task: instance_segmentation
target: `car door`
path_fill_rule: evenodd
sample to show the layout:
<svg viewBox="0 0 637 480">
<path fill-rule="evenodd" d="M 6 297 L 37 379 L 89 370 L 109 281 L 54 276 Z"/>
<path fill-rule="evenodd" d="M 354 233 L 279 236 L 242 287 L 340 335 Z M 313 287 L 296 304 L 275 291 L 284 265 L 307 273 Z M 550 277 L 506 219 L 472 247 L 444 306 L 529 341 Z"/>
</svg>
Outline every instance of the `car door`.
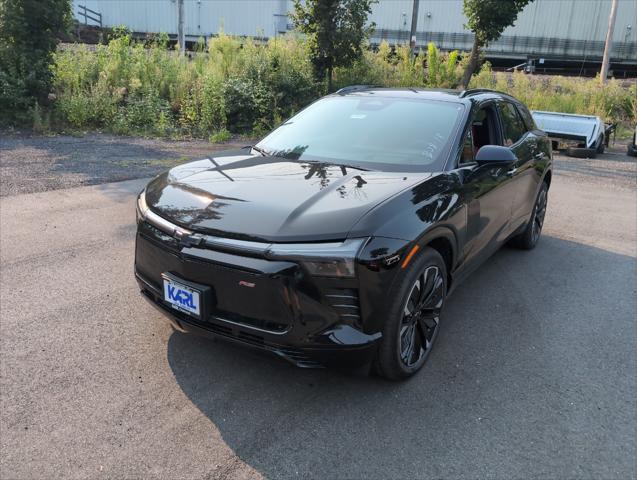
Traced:
<svg viewBox="0 0 637 480">
<path fill-rule="evenodd" d="M 535 197 L 540 179 L 539 171 L 535 168 L 537 163 L 542 161 L 546 154 L 538 142 L 538 137 L 532 129 L 528 128 L 517 106 L 512 102 L 504 100 L 498 102 L 498 110 L 500 118 L 504 145 L 510 147 L 519 160 L 507 172 L 512 181 L 509 185 L 512 202 L 512 209 L 510 227 L 510 234 L 529 220 L 535 201 Z"/>
<path fill-rule="evenodd" d="M 463 151 L 458 161 L 456 171 L 462 183 L 461 191 L 467 206 L 466 240 L 462 250 L 463 262 L 463 270 L 469 271 L 494 252 L 506 239 L 508 235 L 513 200 L 508 185 L 511 181 L 508 167 L 495 165 L 479 165 L 474 161 L 476 152 L 485 144 L 502 145 L 501 125 L 498 117 L 495 103 L 489 102 L 478 106 L 473 113 L 464 137 Z M 476 119 L 481 119 L 482 111 L 488 115 L 476 125 Z M 489 133 L 485 134 L 483 121 L 487 122 Z"/>
</svg>

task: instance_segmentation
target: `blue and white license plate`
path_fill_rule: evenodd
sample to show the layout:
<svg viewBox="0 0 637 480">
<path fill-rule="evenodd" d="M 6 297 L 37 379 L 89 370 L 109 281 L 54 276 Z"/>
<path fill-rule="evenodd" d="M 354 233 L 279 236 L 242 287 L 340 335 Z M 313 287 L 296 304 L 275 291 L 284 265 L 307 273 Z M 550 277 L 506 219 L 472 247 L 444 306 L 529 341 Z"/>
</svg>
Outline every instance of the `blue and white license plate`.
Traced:
<svg viewBox="0 0 637 480">
<path fill-rule="evenodd" d="M 170 304 L 175 309 L 200 318 L 201 313 L 200 300 L 200 292 L 190 287 L 174 281 L 170 279 L 164 278 L 164 300 Z"/>
</svg>

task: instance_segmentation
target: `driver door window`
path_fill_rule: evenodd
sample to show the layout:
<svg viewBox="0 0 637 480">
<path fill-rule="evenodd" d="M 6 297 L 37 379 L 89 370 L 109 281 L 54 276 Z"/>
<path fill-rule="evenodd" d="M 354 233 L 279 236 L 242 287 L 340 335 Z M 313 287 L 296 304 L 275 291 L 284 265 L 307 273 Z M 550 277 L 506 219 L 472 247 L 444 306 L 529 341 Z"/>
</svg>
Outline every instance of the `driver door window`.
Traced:
<svg viewBox="0 0 637 480">
<path fill-rule="evenodd" d="M 485 145 L 496 145 L 500 144 L 496 128 L 496 116 L 492 106 L 487 106 L 477 111 L 473 116 L 470 128 L 465 137 L 459 164 L 465 164 L 474 162 L 475 156 L 480 148 Z"/>
<path fill-rule="evenodd" d="M 506 146 L 510 146 L 518 142 L 526 132 L 527 130 L 523 122 L 514 105 L 507 102 L 503 102 L 498 105 L 503 125 L 504 145 Z"/>
</svg>

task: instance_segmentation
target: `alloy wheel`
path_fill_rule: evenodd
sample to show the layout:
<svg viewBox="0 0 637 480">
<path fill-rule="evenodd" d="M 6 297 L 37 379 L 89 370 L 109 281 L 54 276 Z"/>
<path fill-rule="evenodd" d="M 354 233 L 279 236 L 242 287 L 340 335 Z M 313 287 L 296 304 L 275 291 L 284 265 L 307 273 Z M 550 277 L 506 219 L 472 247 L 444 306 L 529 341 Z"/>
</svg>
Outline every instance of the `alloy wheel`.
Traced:
<svg viewBox="0 0 637 480">
<path fill-rule="evenodd" d="M 547 202 L 547 192 L 545 188 L 540 191 L 536 204 L 535 213 L 533 220 L 532 231 L 532 239 L 533 243 L 537 242 L 541 233 L 546 212 Z"/>
<path fill-rule="evenodd" d="M 402 362 L 408 367 L 413 367 L 423 360 L 430 350 L 439 329 L 439 320 L 444 298 L 445 283 L 440 269 L 436 266 L 428 266 L 417 279 L 411 289 L 403 310 L 403 316 L 400 333 L 400 354 Z"/>
</svg>

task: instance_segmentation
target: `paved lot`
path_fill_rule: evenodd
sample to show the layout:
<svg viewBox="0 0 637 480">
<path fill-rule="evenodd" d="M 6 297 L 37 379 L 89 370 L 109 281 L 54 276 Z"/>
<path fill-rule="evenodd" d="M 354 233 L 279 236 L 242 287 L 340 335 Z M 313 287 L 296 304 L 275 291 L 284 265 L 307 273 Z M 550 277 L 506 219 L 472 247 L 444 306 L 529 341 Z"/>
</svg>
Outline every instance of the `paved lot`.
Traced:
<svg viewBox="0 0 637 480">
<path fill-rule="evenodd" d="M 417 478 L 635 478 L 637 474 L 637 190 L 633 160 L 612 155 L 593 162 L 560 159 L 552 187 L 545 234 L 536 250 L 527 253 L 504 248 L 459 288 L 449 302 L 440 339 L 425 368 L 415 379 L 401 384 L 325 371 L 298 370 L 270 357 L 217 342 L 172 332 L 158 313 L 140 300 L 132 275 L 134 228 L 134 196 L 145 182 L 141 180 L 5 197 L 0 200 L 0 478 L 160 477 L 165 478 Z"/>
</svg>

